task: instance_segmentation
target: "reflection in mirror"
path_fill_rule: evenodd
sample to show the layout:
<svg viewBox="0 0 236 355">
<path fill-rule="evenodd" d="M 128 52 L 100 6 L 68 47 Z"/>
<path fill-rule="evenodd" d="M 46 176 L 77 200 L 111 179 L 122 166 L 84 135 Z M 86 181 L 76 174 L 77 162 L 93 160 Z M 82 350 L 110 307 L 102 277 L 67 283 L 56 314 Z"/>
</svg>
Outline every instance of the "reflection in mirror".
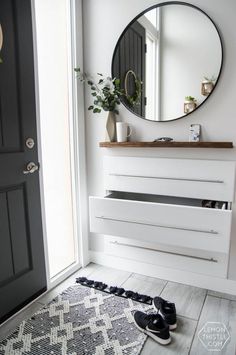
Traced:
<svg viewBox="0 0 236 355">
<path fill-rule="evenodd" d="M 218 31 L 210 18 L 198 8 L 182 3 L 171 3 L 157 6 L 143 13 L 128 25 L 118 41 L 113 56 L 112 75 L 121 79 L 121 84 L 130 99 L 123 98 L 123 102 L 129 110 L 145 119 L 156 121 L 168 121 L 182 117 L 192 112 L 204 102 L 214 89 L 220 74 L 222 63 L 222 46 Z M 189 103 L 189 97 L 195 100 Z M 126 75 L 132 71 L 133 75 Z M 185 109 L 190 106 L 193 109 Z"/>
</svg>

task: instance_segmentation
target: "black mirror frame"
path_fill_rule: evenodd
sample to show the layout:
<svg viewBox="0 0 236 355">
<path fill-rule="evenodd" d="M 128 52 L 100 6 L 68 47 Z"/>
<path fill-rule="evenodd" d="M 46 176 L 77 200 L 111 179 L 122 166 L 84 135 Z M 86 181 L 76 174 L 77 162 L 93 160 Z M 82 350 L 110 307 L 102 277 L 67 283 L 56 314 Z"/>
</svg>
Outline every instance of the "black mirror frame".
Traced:
<svg viewBox="0 0 236 355">
<path fill-rule="evenodd" d="M 174 121 L 179 119 L 184 118 L 195 112 L 199 108 L 207 101 L 214 91 L 219 81 L 222 71 L 224 59 L 223 44 L 223 42 L 222 37 L 218 28 L 214 22 L 208 14 L 198 7 L 192 4 L 184 2 L 178 1 L 172 1 L 168 2 L 164 2 L 150 7 L 138 14 L 125 28 L 119 37 L 114 50 L 112 58 L 111 69 L 112 77 L 114 77 L 114 69 L 113 71 L 115 57 L 118 47 L 120 41 L 123 36 L 127 30 L 136 20 L 142 16 L 147 12 L 153 9 L 167 5 L 184 5 L 195 9 L 199 11 L 205 15 L 210 21 L 213 25 L 219 37 L 221 49 L 221 64 L 218 76 L 214 85 L 214 89 L 212 91 L 206 98 L 203 102 L 199 104 L 195 110 L 179 117 L 171 119 L 172 120 L 160 121 L 150 120 L 132 111 L 128 105 L 122 100 L 121 101 L 122 104 L 133 114 L 139 118 L 146 120 L 150 122 L 156 122 L 158 123 L 163 122 L 165 123 Z"/>
</svg>

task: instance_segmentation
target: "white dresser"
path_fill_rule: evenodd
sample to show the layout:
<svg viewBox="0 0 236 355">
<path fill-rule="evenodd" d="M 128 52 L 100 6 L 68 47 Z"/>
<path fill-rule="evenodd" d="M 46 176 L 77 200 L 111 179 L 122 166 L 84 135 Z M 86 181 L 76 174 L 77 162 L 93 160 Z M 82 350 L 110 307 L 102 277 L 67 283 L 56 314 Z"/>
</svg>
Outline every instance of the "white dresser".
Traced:
<svg viewBox="0 0 236 355">
<path fill-rule="evenodd" d="M 151 266 L 157 265 L 170 270 L 180 270 L 192 273 L 210 275 L 219 278 L 227 278 L 230 242 L 232 211 L 232 203 L 234 199 L 235 169 L 235 163 L 230 161 L 154 158 L 110 156 L 105 156 L 104 161 L 105 187 L 106 193 L 101 197 L 90 197 L 90 231 L 106 235 L 105 242 L 105 254 L 128 260 L 134 260 Z M 202 207 L 204 200 L 210 200 L 217 201 L 216 208 L 210 208 Z"/>
</svg>

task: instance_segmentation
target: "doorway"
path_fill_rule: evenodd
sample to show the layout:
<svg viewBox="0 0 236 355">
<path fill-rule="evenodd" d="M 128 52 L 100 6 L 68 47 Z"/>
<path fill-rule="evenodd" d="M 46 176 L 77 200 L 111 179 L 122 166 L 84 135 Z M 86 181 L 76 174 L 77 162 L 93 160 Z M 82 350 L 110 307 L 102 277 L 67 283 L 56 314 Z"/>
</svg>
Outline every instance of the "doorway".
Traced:
<svg viewBox="0 0 236 355">
<path fill-rule="evenodd" d="M 80 102 L 80 133 L 76 132 L 79 125 L 75 119 L 75 104 L 72 98 L 75 90 L 72 54 L 73 30 L 75 13 L 78 9 L 81 17 L 81 2 L 76 3 L 72 1 L 22 0 L 20 6 L 17 0 L 2 0 L 0 21 L 1 25 L 1 57 L 0 153 L 1 172 L 0 177 L 0 236 L 1 240 L 0 277 L 0 321 L 3 321 L 46 290 L 51 288 L 80 268 L 79 258 L 85 266 L 88 261 L 83 257 L 87 248 L 86 237 L 79 248 L 79 234 L 82 241 L 82 232 L 86 233 L 86 221 L 81 228 L 79 220 L 87 221 L 86 197 L 86 183 L 83 183 L 83 192 L 79 193 L 81 180 L 85 181 L 85 170 L 78 179 L 79 172 L 85 161 L 84 151 L 78 151 L 78 135 L 83 142 L 83 104 Z M 83 217 L 78 208 L 83 194 Z"/>
<path fill-rule="evenodd" d="M 76 192 L 75 184 L 74 135 L 72 90 L 73 72 L 72 56 L 71 9 L 70 1 L 64 0 L 59 1 L 55 0 L 34 0 L 35 38 L 37 54 L 38 82 L 38 113 L 40 118 L 41 156 L 43 162 L 42 177 L 43 200 L 45 215 L 45 230 L 48 260 L 47 270 L 48 278 L 48 284 L 52 285 L 60 281 L 74 271 L 79 268 L 78 232 L 76 204 L 75 198 Z"/>
</svg>

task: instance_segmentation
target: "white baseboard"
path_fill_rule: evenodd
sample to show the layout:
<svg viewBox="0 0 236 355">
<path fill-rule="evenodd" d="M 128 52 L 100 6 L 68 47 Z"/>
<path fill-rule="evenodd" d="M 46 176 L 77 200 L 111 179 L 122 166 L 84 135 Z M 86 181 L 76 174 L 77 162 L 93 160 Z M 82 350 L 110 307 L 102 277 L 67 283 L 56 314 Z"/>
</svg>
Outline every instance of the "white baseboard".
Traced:
<svg viewBox="0 0 236 355">
<path fill-rule="evenodd" d="M 224 293 L 227 293 L 232 295 L 236 295 L 236 281 L 227 279 L 219 278 L 211 276 L 188 272 L 159 266 L 152 264 L 140 262 L 126 258 L 122 258 L 110 255 L 100 252 L 90 251 L 90 261 L 98 264 L 123 270 L 148 276 L 162 279 L 175 282 L 203 288 Z"/>
</svg>

